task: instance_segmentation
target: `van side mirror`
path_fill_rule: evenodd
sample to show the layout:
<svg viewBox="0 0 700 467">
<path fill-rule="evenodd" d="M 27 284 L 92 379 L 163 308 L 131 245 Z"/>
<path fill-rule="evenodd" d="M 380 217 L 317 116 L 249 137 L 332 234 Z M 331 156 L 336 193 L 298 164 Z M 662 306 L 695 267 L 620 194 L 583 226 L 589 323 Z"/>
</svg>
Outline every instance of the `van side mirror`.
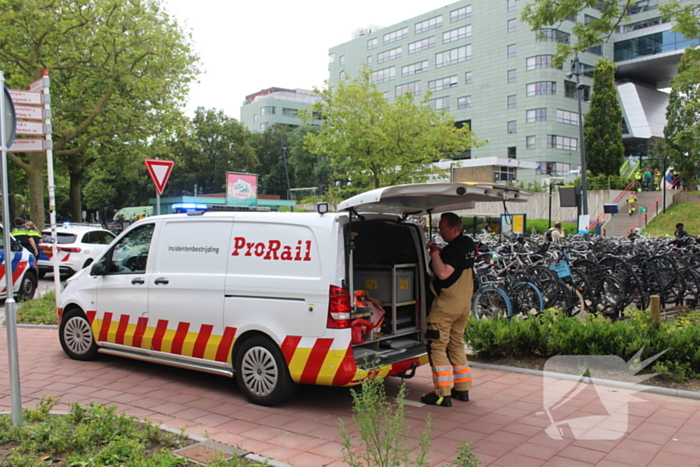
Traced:
<svg viewBox="0 0 700 467">
<path fill-rule="evenodd" d="M 103 276 L 107 274 L 106 262 L 105 262 L 103 258 L 102 260 L 98 262 L 93 265 L 89 273 L 93 276 Z"/>
</svg>

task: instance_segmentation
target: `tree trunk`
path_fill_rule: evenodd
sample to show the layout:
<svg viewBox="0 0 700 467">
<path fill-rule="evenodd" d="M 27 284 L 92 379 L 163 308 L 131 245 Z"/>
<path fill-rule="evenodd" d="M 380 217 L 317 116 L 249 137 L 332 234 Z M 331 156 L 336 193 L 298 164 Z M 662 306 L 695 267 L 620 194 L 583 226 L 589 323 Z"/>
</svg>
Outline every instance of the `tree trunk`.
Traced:
<svg viewBox="0 0 700 467">
<path fill-rule="evenodd" d="M 71 218 L 71 222 L 83 222 L 82 215 L 81 181 L 83 172 L 83 170 L 74 167 L 69 170 L 70 180 L 69 194 L 70 198 L 69 202 Z"/>
<path fill-rule="evenodd" d="M 30 211 L 31 219 L 40 231 L 45 228 L 44 187 L 46 183 L 44 179 L 44 171 L 46 160 L 45 152 L 38 152 L 36 153 L 28 153 L 29 162 L 28 167 L 23 167 L 27 174 L 27 179 L 29 188 L 30 200 Z"/>
</svg>

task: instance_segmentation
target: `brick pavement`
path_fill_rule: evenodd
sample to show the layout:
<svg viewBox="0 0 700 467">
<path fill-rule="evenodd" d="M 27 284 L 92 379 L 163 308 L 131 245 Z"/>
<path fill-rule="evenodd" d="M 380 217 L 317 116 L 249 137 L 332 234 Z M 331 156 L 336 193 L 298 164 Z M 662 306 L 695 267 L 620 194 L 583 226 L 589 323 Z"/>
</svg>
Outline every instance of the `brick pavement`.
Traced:
<svg viewBox="0 0 700 467">
<path fill-rule="evenodd" d="M 351 398 L 348 389 L 303 386 L 291 402 L 272 408 L 255 406 L 247 402 L 231 379 L 103 355 L 95 362 L 79 362 L 68 359 L 59 346 L 56 329 L 18 328 L 18 336 L 23 407 L 34 407 L 40 398 L 47 395 L 63 398 L 55 410 L 67 410 L 70 402 L 85 403 L 95 401 L 118 406 L 120 411 L 231 445 L 298 467 L 342 466 L 339 421 L 351 422 Z M 407 384 L 409 390 L 407 419 L 411 428 L 407 446 L 416 447 L 427 416 L 431 413 L 433 449 L 429 457 L 432 466 L 443 466 L 453 459 L 461 442 L 470 442 L 483 463 L 494 467 L 565 466 L 700 466 L 700 402 L 655 394 L 637 394 L 647 402 L 629 405 L 629 424 L 615 423 L 607 425 L 608 440 L 576 440 L 568 430 L 559 441 L 544 432 L 551 422 L 543 410 L 543 377 L 474 368 L 475 385 L 469 403 L 453 402 L 453 408 L 428 407 L 416 402 L 430 385 L 429 369 L 423 366 Z M 553 413 L 556 419 L 607 414 L 590 386 Z M 6 330 L 0 328 L 0 411 L 10 411 Z M 395 395 L 400 380 L 391 379 L 387 381 L 388 394 Z"/>
</svg>

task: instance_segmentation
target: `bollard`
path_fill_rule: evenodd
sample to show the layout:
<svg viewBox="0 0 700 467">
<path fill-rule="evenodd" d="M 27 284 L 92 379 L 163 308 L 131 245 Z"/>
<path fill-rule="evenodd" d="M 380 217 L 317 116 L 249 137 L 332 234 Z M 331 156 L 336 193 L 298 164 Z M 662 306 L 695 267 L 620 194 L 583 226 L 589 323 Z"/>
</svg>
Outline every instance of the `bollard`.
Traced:
<svg viewBox="0 0 700 467">
<path fill-rule="evenodd" d="M 656 328 L 660 325 L 660 317 L 661 303 L 660 296 L 656 295 L 652 295 L 650 298 L 650 310 L 652 322 Z"/>
</svg>

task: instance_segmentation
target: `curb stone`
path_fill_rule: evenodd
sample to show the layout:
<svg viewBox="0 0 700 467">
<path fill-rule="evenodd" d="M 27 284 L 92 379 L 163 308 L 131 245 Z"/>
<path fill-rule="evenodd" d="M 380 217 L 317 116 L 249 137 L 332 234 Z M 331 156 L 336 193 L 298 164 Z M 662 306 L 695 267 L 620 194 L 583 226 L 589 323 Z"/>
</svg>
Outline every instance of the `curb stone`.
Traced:
<svg viewBox="0 0 700 467">
<path fill-rule="evenodd" d="M 220 442 L 213 441 L 207 438 L 192 434 L 188 434 L 186 431 L 180 430 L 161 424 L 157 426 L 162 430 L 177 435 L 184 435 L 189 439 L 198 443 L 221 449 L 227 451 L 241 451 L 247 453 L 239 457 L 253 462 L 262 463 L 269 467 L 294 467 L 294 466 L 261 456 L 249 452 Z M 67 415 L 69 412 L 57 411 L 50 411 L 50 415 Z M 11 415 L 11 412 L 4 411 L 0 411 L 0 415 Z M 156 425 L 155 423 L 147 420 L 136 419 L 141 422 L 148 422 Z M 197 462 L 191 459 L 190 460 Z"/>
<path fill-rule="evenodd" d="M 525 374 L 536 376 L 545 377 L 545 372 L 547 377 L 553 377 L 559 379 L 573 381 L 581 381 L 587 384 L 593 384 L 621 389 L 625 389 L 640 392 L 645 392 L 669 396 L 680 397 L 689 399 L 700 400 L 700 392 L 690 391 L 654 386 L 637 384 L 611 380 L 587 377 L 582 377 L 578 375 L 550 372 L 546 372 L 542 370 L 538 370 L 475 362 L 469 361 L 470 367 L 485 369 Z"/>
</svg>

